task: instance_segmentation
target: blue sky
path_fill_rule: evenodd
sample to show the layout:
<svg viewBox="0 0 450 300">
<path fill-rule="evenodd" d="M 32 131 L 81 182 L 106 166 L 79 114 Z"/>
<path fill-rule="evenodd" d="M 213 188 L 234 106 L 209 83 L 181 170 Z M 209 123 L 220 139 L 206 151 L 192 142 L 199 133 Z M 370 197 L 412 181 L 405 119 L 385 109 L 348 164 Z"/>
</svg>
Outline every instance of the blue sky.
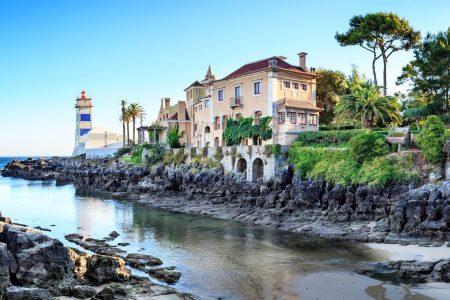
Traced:
<svg viewBox="0 0 450 300">
<path fill-rule="evenodd" d="M 411 25 L 423 33 L 447 29 L 450 24 L 450 1 L 282 1 L 93 1 L 12 1 L 1 0 L 0 5 L 0 155 L 70 155 L 74 140 L 75 99 L 84 87 L 94 102 L 93 125 L 101 125 L 120 132 L 122 126 L 118 123 L 120 98 L 124 98 L 141 103 L 149 114 L 148 121 L 156 116 L 161 97 L 171 97 L 174 101 L 185 98 L 183 89 L 196 79 L 202 79 L 210 63 L 217 78 L 223 77 L 244 63 L 275 55 L 285 55 L 292 64 L 297 62 L 297 52 L 308 51 L 308 66 L 323 67 L 349 72 L 353 63 L 370 77 L 370 54 L 358 47 L 340 47 L 334 39 L 335 31 L 345 31 L 352 15 L 380 11 L 392 11 L 409 20 Z M 401 69 L 411 58 L 411 53 L 401 53 L 392 56 L 389 63 L 388 78 L 391 92 L 396 90 L 394 82 Z"/>
</svg>

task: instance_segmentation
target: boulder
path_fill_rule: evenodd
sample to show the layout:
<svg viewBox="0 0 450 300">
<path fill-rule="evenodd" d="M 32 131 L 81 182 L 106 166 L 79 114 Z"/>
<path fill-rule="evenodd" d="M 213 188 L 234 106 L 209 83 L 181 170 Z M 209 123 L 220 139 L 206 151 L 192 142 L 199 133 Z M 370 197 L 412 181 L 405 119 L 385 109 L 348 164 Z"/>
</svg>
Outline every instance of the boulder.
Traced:
<svg viewBox="0 0 450 300">
<path fill-rule="evenodd" d="M 156 269 L 151 269 L 147 271 L 148 274 L 164 282 L 171 284 L 178 282 L 179 278 L 181 277 L 181 273 L 176 271 L 170 270 L 166 268 L 158 268 Z"/>
<path fill-rule="evenodd" d="M 100 255 L 93 255 L 88 259 L 87 266 L 87 270 L 85 275 L 87 279 L 97 285 L 112 282 L 122 282 L 128 280 L 130 276 L 130 272 L 125 268 L 125 262 L 122 258 Z"/>
<path fill-rule="evenodd" d="M 15 274 L 16 280 L 22 285 L 35 286 L 43 288 L 53 286 L 62 281 L 70 281 L 74 279 L 74 272 L 73 274 L 74 265 L 70 258 L 67 250 L 59 240 L 49 240 L 27 249 L 22 250 L 16 253 L 17 261 L 17 271 Z"/>
<path fill-rule="evenodd" d="M 54 298 L 50 293 L 50 292 L 45 289 L 32 287 L 18 287 L 14 286 L 6 289 L 5 298 L 8 300 L 45 300 L 54 299 Z"/>
</svg>

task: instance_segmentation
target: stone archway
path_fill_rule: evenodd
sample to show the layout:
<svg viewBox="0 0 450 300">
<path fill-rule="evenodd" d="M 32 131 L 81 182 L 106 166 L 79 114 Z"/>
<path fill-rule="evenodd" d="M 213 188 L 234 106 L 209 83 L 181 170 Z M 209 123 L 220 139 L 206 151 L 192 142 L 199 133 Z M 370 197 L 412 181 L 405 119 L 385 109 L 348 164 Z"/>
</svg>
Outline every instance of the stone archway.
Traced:
<svg viewBox="0 0 450 300">
<path fill-rule="evenodd" d="M 239 158 L 238 162 L 237 160 L 237 164 L 236 171 L 239 173 L 243 173 L 245 176 L 246 178 L 247 174 L 247 161 L 243 158 Z"/>
<path fill-rule="evenodd" d="M 263 159 L 257 158 L 253 161 L 252 170 L 252 181 L 256 182 L 257 181 L 261 178 L 264 178 L 264 164 L 262 160 Z"/>
</svg>

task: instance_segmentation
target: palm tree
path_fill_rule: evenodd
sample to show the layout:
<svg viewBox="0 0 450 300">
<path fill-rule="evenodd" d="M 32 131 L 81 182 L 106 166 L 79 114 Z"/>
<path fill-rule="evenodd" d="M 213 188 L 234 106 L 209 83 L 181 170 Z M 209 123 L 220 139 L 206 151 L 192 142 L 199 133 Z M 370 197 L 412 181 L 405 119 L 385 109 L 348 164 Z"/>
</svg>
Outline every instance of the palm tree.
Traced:
<svg viewBox="0 0 450 300">
<path fill-rule="evenodd" d="M 135 133 L 136 119 L 142 117 L 145 113 L 143 108 L 137 103 L 131 103 L 128 107 L 128 109 L 127 110 L 133 123 L 133 144 L 135 144 Z"/>
<path fill-rule="evenodd" d="M 126 99 L 122 99 L 120 105 L 121 103 L 121 116 L 120 120 L 122 121 L 123 137 L 123 146 L 125 146 L 126 140 L 126 120 L 125 116 L 127 111 L 126 106 L 127 104 Z"/>
<path fill-rule="evenodd" d="M 124 132 L 124 136 L 123 138 L 124 142 L 124 146 L 129 146 L 130 144 L 129 131 L 129 124 L 131 120 L 131 117 L 128 111 L 129 110 L 124 111 L 126 112 L 118 119 L 123 123 L 124 131 L 126 126 L 126 132 Z"/>
<path fill-rule="evenodd" d="M 380 92 L 380 87 L 374 85 L 366 80 L 360 87 L 356 88 L 349 94 L 340 97 L 340 99 L 336 105 L 334 110 L 336 115 L 335 119 L 335 123 L 354 122 L 360 123 L 363 128 L 371 128 L 376 123 L 380 123 L 384 125 L 391 123 L 397 123 L 401 122 L 401 116 L 399 112 L 400 108 L 396 98 L 391 96 L 382 96 Z"/>
</svg>

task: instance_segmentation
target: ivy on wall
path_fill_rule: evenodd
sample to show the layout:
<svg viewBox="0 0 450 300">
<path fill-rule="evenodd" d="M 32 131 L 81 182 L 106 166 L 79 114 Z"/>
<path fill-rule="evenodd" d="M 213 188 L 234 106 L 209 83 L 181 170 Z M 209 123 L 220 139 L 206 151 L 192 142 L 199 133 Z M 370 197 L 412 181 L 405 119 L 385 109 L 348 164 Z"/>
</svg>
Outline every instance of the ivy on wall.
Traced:
<svg viewBox="0 0 450 300">
<path fill-rule="evenodd" d="M 260 120 L 259 124 L 253 125 L 254 118 L 252 117 L 241 118 L 237 120 L 231 118 L 227 120 L 227 126 L 223 133 L 223 138 L 227 146 L 239 145 L 243 139 L 247 139 L 247 138 L 255 140 L 259 138 L 263 140 L 269 140 L 272 136 L 272 130 L 270 124 L 272 118 L 268 116 L 258 119 Z"/>
</svg>

